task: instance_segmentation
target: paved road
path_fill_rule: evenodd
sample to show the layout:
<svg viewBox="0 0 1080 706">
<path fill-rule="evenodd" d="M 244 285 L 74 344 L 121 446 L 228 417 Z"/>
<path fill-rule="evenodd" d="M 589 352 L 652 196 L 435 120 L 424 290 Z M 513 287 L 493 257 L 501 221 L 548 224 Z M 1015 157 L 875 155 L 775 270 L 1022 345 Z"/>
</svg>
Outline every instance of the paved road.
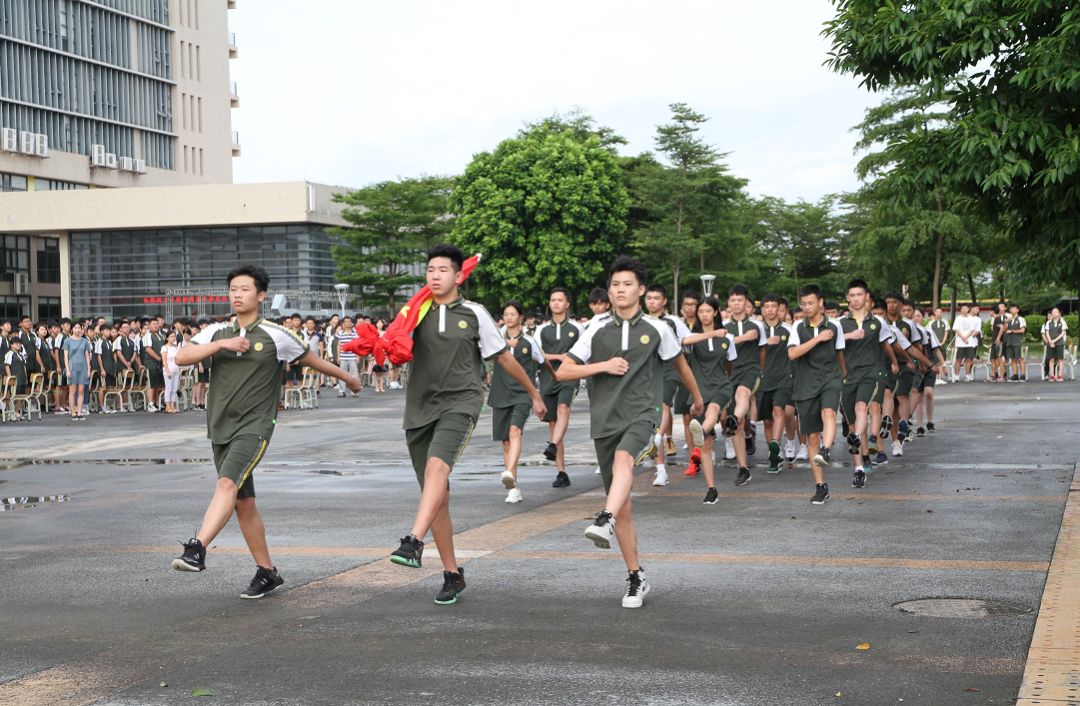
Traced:
<svg viewBox="0 0 1080 706">
<path fill-rule="evenodd" d="M 1075 385 L 1020 385 L 951 385 L 939 390 L 939 433 L 911 443 L 903 461 L 880 468 L 864 491 L 849 489 L 847 469 L 832 471 L 833 500 L 822 508 L 809 505 L 812 484 L 805 466 L 767 477 L 761 457 L 749 487 L 733 487 L 734 468 L 721 466 L 721 503 L 704 507 L 702 481 L 677 475 L 668 488 L 652 489 L 649 469 L 641 469 L 634 507 L 653 591 L 639 612 L 620 608 L 624 571 L 616 551 L 597 550 L 581 536 L 586 517 L 602 507 L 587 434 L 587 399 L 578 399 L 569 438 L 573 487 L 551 489 L 552 470 L 538 454 L 546 440 L 535 421 L 527 430 L 522 504 L 506 506 L 498 479 L 501 461 L 486 415 L 454 478 L 453 513 L 470 586 L 457 606 L 439 607 L 431 601 L 441 582 L 433 559 L 420 571 L 393 566 L 384 559 L 411 523 L 417 492 L 402 442 L 400 393 L 354 400 L 325 399 L 317 412 L 284 412 L 270 451 L 256 478 L 272 549 L 288 589 L 257 603 L 237 598 L 255 569 L 233 524 L 212 547 L 204 574 L 176 574 L 168 563 L 198 524 L 214 483 L 201 415 L 96 417 L 79 426 L 59 417 L 40 423 L 0 426 L 0 496 L 45 497 L 0 511 L 0 704 L 71 704 L 606 703 L 615 700 L 652 704 L 1007 704 L 1017 696 L 1036 612 L 979 618 L 930 617 L 900 612 L 894 604 L 929 597 L 989 599 L 1037 610 L 1080 444 L 1073 418 L 1080 391 Z"/>
</svg>

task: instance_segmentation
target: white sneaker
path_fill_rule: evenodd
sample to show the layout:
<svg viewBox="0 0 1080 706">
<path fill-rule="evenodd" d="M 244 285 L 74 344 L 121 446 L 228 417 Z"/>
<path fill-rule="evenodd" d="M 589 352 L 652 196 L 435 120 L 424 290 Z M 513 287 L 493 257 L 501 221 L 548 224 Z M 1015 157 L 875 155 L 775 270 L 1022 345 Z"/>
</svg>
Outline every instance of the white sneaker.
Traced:
<svg viewBox="0 0 1080 706">
<path fill-rule="evenodd" d="M 732 442 L 730 437 L 725 437 L 725 453 L 724 460 L 734 460 L 736 457 L 736 453 Z"/>
<path fill-rule="evenodd" d="M 689 427 L 692 442 L 695 448 L 702 448 L 705 443 L 703 428 L 700 422 L 696 418 L 690 422 Z"/>
<path fill-rule="evenodd" d="M 602 475 L 602 472 L 600 466 L 596 467 L 595 472 L 596 475 Z"/>
<path fill-rule="evenodd" d="M 522 494 L 519 488 L 515 487 L 510 489 L 507 496 L 505 500 L 506 503 L 518 503 L 522 501 Z"/>
<path fill-rule="evenodd" d="M 509 470 L 504 470 L 501 475 L 500 479 L 505 488 L 509 490 L 512 489 L 516 489 L 517 485 L 514 475 Z M 520 500 L 520 493 L 519 498 Z"/>
<path fill-rule="evenodd" d="M 158 407 L 152 404 L 148 404 L 150 405 L 147 405 L 145 411 L 148 413 L 153 413 L 158 412 Z"/>
<path fill-rule="evenodd" d="M 642 608 L 644 596 L 649 592 L 649 585 L 643 568 L 637 571 L 629 574 L 627 580 L 627 586 L 622 601 L 622 607 L 627 608 Z"/>
<path fill-rule="evenodd" d="M 584 532 L 585 536 L 592 541 L 599 548 L 610 549 L 614 534 L 615 518 L 606 510 L 599 513 L 593 523 L 588 526 Z"/>
<path fill-rule="evenodd" d="M 808 456 L 808 449 L 806 444 L 800 444 L 797 451 L 796 456 L 796 461 L 807 461 L 809 457 Z"/>
<path fill-rule="evenodd" d="M 785 443 L 785 460 L 793 460 L 796 454 L 797 450 L 795 441 L 788 439 Z"/>
<path fill-rule="evenodd" d="M 903 457 L 903 445 L 898 441 L 893 441 L 892 448 L 892 456 L 897 457 Z"/>
<path fill-rule="evenodd" d="M 667 486 L 669 483 L 668 477 L 665 469 L 657 469 L 657 471 L 652 485 L 658 487 Z"/>
</svg>

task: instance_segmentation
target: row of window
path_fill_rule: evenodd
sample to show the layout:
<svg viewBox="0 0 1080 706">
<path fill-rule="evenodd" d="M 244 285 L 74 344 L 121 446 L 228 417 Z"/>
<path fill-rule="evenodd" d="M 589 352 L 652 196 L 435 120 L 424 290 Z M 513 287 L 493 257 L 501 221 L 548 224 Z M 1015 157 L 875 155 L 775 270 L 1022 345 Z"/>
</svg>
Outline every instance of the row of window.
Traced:
<svg viewBox="0 0 1080 706">
<path fill-rule="evenodd" d="M 168 0 L 92 0 L 94 2 L 127 14 L 132 15 L 164 25 L 169 24 Z"/>
<path fill-rule="evenodd" d="M 194 80 L 201 80 L 201 46 L 180 40 L 179 44 L 179 48 L 181 68 L 181 76 Z"/>
<path fill-rule="evenodd" d="M 181 93 L 182 121 L 183 129 L 195 132 L 202 132 L 203 113 L 202 112 L 202 98 L 186 93 Z"/>
<path fill-rule="evenodd" d="M 136 154 L 134 145 L 136 129 L 83 117 L 71 116 L 44 109 L 30 107 L 6 102 L 0 96 L 0 126 L 47 135 L 51 149 L 87 155 L 91 154 L 92 144 L 103 144 L 107 151 L 122 156 L 142 157 L 149 166 L 165 169 L 174 169 L 174 136 L 153 132 L 141 131 L 142 154 Z"/>
<path fill-rule="evenodd" d="M 0 0 L 0 33 L 14 38 L 121 67 L 130 67 L 130 19 L 99 7 L 76 0 Z"/>
<path fill-rule="evenodd" d="M 31 241 L 30 236 L 8 235 L 0 235 L 0 279 L 12 280 L 15 273 L 27 273 L 32 281 L 44 283 L 60 283 L 60 260 L 59 241 L 55 238 L 35 238 Z M 36 273 L 31 271 L 31 253 L 33 253 L 36 266 Z"/>
<path fill-rule="evenodd" d="M 89 188 L 86 184 L 37 177 L 34 181 L 34 191 L 80 190 Z M 0 193 L 7 192 L 25 192 L 29 190 L 29 181 L 26 176 L 13 174 L 0 173 Z"/>
<path fill-rule="evenodd" d="M 141 126 L 172 133 L 171 106 L 171 85 L 164 82 L 45 51 L 0 38 L 0 97 L 22 102 L 97 118 Z"/>
<path fill-rule="evenodd" d="M 199 0 L 177 0 L 177 4 L 179 15 L 179 21 L 180 25 L 195 29 L 199 29 Z"/>
<path fill-rule="evenodd" d="M 168 30 L 150 25 L 138 24 L 136 33 L 138 66 L 140 72 L 149 74 L 166 79 L 171 78 L 171 47 L 172 33 Z"/>
<path fill-rule="evenodd" d="M 18 321 L 22 316 L 27 315 L 33 316 L 31 296 L 0 295 L 0 320 Z M 37 321 L 59 320 L 62 316 L 61 299 L 57 297 L 41 297 L 37 298 Z"/>
</svg>

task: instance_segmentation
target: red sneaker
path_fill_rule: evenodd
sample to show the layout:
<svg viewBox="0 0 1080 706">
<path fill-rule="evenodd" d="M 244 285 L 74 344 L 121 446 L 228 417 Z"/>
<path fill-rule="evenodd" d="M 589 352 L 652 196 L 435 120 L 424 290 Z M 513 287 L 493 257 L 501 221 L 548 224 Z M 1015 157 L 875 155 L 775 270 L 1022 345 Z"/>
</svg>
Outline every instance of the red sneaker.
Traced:
<svg viewBox="0 0 1080 706">
<path fill-rule="evenodd" d="M 692 476 L 697 475 L 700 471 L 701 449 L 696 447 L 692 451 L 690 457 L 690 462 L 684 473 L 685 476 Z"/>
</svg>

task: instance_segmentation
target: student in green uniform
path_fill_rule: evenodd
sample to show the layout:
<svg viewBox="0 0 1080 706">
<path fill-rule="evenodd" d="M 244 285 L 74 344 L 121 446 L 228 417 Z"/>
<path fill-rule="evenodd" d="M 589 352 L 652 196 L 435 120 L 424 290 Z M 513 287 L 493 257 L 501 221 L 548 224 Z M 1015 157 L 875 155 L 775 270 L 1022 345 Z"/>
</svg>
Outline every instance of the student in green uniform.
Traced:
<svg viewBox="0 0 1080 706">
<path fill-rule="evenodd" d="M 746 447 L 752 442 L 749 438 L 751 402 L 760 384 L 761 372 L 765 364 L 767 342 L 760 324 L 749 315 L 749 291 L 745 285 L 737 284 L 729 289 L 728 304 L 731 310 L 731 319 L 726 322 L 726 328 L 734 336 L 737 357 L 732 370 L 732 382 L 734 395 L 725 424 L 725 431 L 732 439 L 739 468 L 735 482 L 735 486 L 745 486 L 751 479 L 748 456 L 753 451 Z"/>
<path fill-rule="evenodd" d="M 149 386 L 147 393 L 147 412 L 158 412 L 157 404 L 164 389 L 164 376 L 162 364 L 161 351 L 166 341 L 165 335 L 161 331 L 160 321 L 156 318 L 151 318 L 141 340 L 140 354 L 142 364 L 148 372 Z"/>
<path fill-rule="evenodd" d="M 28 374 L 44 372 L 43 367 L 44 367 L 39 348 L 39 343 L 38 338 L 33 329 L 31 317 L 24 315 L 19 319 L 19 329 L 17 334 L 22 341 L 23 351 L 27 359 L 27 364 Z"/>
<path fill-rule="evenodd" d="M 1007 372 L 1004 354 L 1004 337 L 1008 321 L 1007 307 L 1003 301 L 996 306 L 996 312 L 991 320 L 990 333 L 990 350 L 989 354 L 991 375 L 989 379 L 993 382 L 1004 382 L 1007 378 Z"/>
<path fill-rule="evenodd" d="M 351 390 L 360 390 L 360 379 L 317 357 L 295 333 L 261 318 L 260 306 L 266 296 L 269 278 L 265 270 L 259 266 L 242 265 L 228 273 L 227 283 L 235 321 L 208 326 L 176 354 L 177 366 L 193 365 L 206 358 L 214 357 L 214 383 L 209 390 L 207 424 L 218 476 L 213 495 L 197 535 L 184 544 L 183 554 L 171 563 L 177 571 L 200 572 L 205 569 L 206 549 L 235 513 L 250 552 L 257 565 L 256 574 L 240 598 L 257 599 L 284 583 L 271 559 L 261 515 L 257 509 L 252 472 L 264 456 L 274 430 L 281 391 L 283 365 L 291 360 L 347 382 Z"/>
<path fill-rule="evenodd" d="M 691 446 L 690 464 L 685 475 L 696 475 L 699 468 L 704 472 L 707 490 L 703 504 L 715 504 L 719 498 L 715 485 L 713 451 L 716 424 L 720 423 L 733 394 L 731 375 L 732 364 L 736 358 L 734 338 L 719 322 L 721 306 L 717 297 L 709 297 L 699 305 L 694 331 L 682 339 L 683 346 L 689 348 L 690 365 L 704 404 L 703 416 L 691 420 L 689 437 Z"/>
<path fill-rule="evenodd" d="M 1044 334 L 1049 365 L 1049 381 L 1063 382 L 1063 367 L 1068 327 L 1062 316 L 1059 308 L 1055 307 L 1051 312 L 1045 324 Z"/>
<path fill-rule="evenodd" d="M 516 360 L 490 314 L 480 305 L 459 296 L 464 258 L 460 249 L 444 243 L 429 248 L 426 281 L 433 295 L 430 309 L 413 332 L 413 351 L 403 424 L 410 456 L 421 492 L 414 524 L 390 558 L 392 563 L 420 569 L 425 537 L 430 528 L 443 565 L 443 586 L 434 601 L 441 605 L 454 604 L 465 587 L 464 575 L 455 555 L 449 503 L 449 476 L 470 438 L 483 404 L 484 359 L 493 360 L 519 385 L 528 392 L 535 413 L 542 418 L 547 410 L 539 391 Z"/>
<path fill-rule="evenodd" d="M 682 302 L 680 308 L 680 317 L 687 330 L 693 331 L 697 323 L 697 310 L 702 300 L 701 294 L 694 290 L 685 290 L 682 295 Z M 685 444 L 683 448 L 689 448 L 690 440 L 690 423 L 692 418 L 689 414 L 689 393 L 680 384 L 676 390 L 672 412 L 675 415 L 681 416 L 683 423 Z"/>
<path fill-rule="evenodd" d="M 801 431 L 807 435 L 809 449 L 815 454 L 811 465 L 816 487 L 811 502 L 816 505 L 824 504 L 830 497 L 824 470 L 831 465 L 830 452 L 836 432 L 836 410 L 840 403 L 844 379 L 847 375 L 844 357 L 845 340 L 839 323 L 825 318 L 821 291 L 817 285 L 805 285 L 799 291 L 801 308 L 806 316 L 794 328 L 788 343 L 789 358 L 794 362 L 793 398 L 798 412 Z"/>
<path fill-rule="evenodd" d="M 513 379 L 502 366 L 496 365 L 493 372 L 488 404 L 492 409 L 492 439 L 502 443 L 505 468 L 501 475 L 501 482 L 508 491 L 505 503 L 521 503 L 522 495 L 517 483 L 518 465 L 522 449 L 522 435 L 525 423 L 531 413 L 532 401 L 527 390 Z M 535 340 L 523 332 L 524 310 L 520 303 L 511 300 L 503 307 L 503 322 L 505 326 L 505 339 L 517 362 L 525 371 L 530 381 L 536 378 L 538 364 L 544 363 L 544 354 Z"/>
<path fill-rule="evenodd" d="M 678 375 L 673 365 L 667 362 L 664 366 L 661 403 L 661 421 L 654 440 L 656 471 L 653 486 L 665 486 L 668 482 L 666 466 L 666 457 L 675 455 L 676 450 L 671 439 L 673 423 L 673 407 L 678 385 Z M 691 333 L 681 320 L 667 313 L 668 298 L 666 288 L 661 284 L 652 284 L 647 287 L 645 297 L 645 309 L 647 314 L 668 326 L 677 340 L 681 340 Z"/>
<path fill-rule="evenodd" d="M 849 428 L 847 440 L 849 452 L 852 456 L 854 469 L 851 487 L 863 489 L 866 485 L 866 469 L 869 452 L 866 434 L 869 422 L 869 410 L 879 385 L 883 385 L 882 354 L 888 359 L 890 367 L 898 370 L 891 342 L 892 334 L 869 309 L 868 286 L 864 280 L 856 279 L 849 282 L 847 292 L 848 314 L 839 320 L 844 338 L 844 356 L 847 373 L 844 382 L 841 399 L 843 412 Z"/>
<path fill-rule="evenodd" d="M 1026 331 L 1026 320 L 1020 315 L 1020 306 L 1014 303 L 1009 306 L 1009 315 L 1005 330 L 1004 341 L 1005 355 L 1011 376 L 1007 379 L 1011 382 L 1026 382 L 1026 368 L 1023 356 L 1023 342 Z"/>
<path fill-rule="evenodd" d="M 569 381 L 595 376 L 595 398 L 591 405 L 591 435 L 595 444 L 607 496 L 604 508 L 584 532 L 597 547 L 608 548 L 616 537 L 628 571 L 622 605 L 627 608 L 640 608 L 649 587 L 640 564 L 630 496 L 634 468 L 651 450 L 654 431 L 660 423 L 663 363 L 674 359 L 681 381 L 692 394 L 692 415 L 699 415 L 703 408 L 702 398 L 690 369 L 682 355 L 682 348 L 669 327 L 644 313 L 640 304 L 647 284 L 644 265 L 631 257 L 619 256 L 610 268 L 609 295 L 613 308 L 612 320 L 590 328 L 570 351 L 557 373 L 560 380 Z"/>
<path fill-rule="evenodd" d="M 27 357 L 23 347 L 22 339 L 17 334 L 13 334 L 6 341 L 8 345 L 4 353 L 0 358 L 0 362 L 3 366 L 3 371 L 6 376 L 15 378 L 15 394 L 20 395 L 25 393 L 28 383 L 28 368 Z M 19 410 L 16 406 L 15 411 L 19 415 Z M 29 408 L 26 413 L 29 417 Z"/>
<path fill-rule="evenodd" d="M 758 418 L 763 422 L 769 449 L 769 464 L 767 472 L 773 474 L 780 473 L 781 449 L 781 439 L 784 433 L 788 415 L 794 415 L 794 406 L 791 399 L 792 387 L 791 362 L 787 353 L 787 347 L 791 332 L 780 316 L 781 299 L 778 294 L 768 293 L 762 300 L 761 310 L 763 318 L 762 325 L 765 344 L 765 361 L 762 371 L 762 380 L 757 392 L 756 403 Z"/>
<path fill-rule="evenodd" d="M 581 328 L 570 314 L 571 301 L 569 291 L 561 287 L 556 287 L 549 293 L 549 304 L 551 319 L 538 328 L 535 335 L 542 347 L 547 364 L 540 369 L 540 389 L 546 409 L 544 420 L 549 423 L 549 441 L 543 453 L 546 459 L 556 462 L 557 474 L 552 487 L 567 487 L 571 483 L 565 468 L 565 452 L 564 439 L 569 423 L 571 407 L 579 386 L 559 382 L 553 375 L 563 361 L 566 353 L 580 338 Z"/>
</svg>

